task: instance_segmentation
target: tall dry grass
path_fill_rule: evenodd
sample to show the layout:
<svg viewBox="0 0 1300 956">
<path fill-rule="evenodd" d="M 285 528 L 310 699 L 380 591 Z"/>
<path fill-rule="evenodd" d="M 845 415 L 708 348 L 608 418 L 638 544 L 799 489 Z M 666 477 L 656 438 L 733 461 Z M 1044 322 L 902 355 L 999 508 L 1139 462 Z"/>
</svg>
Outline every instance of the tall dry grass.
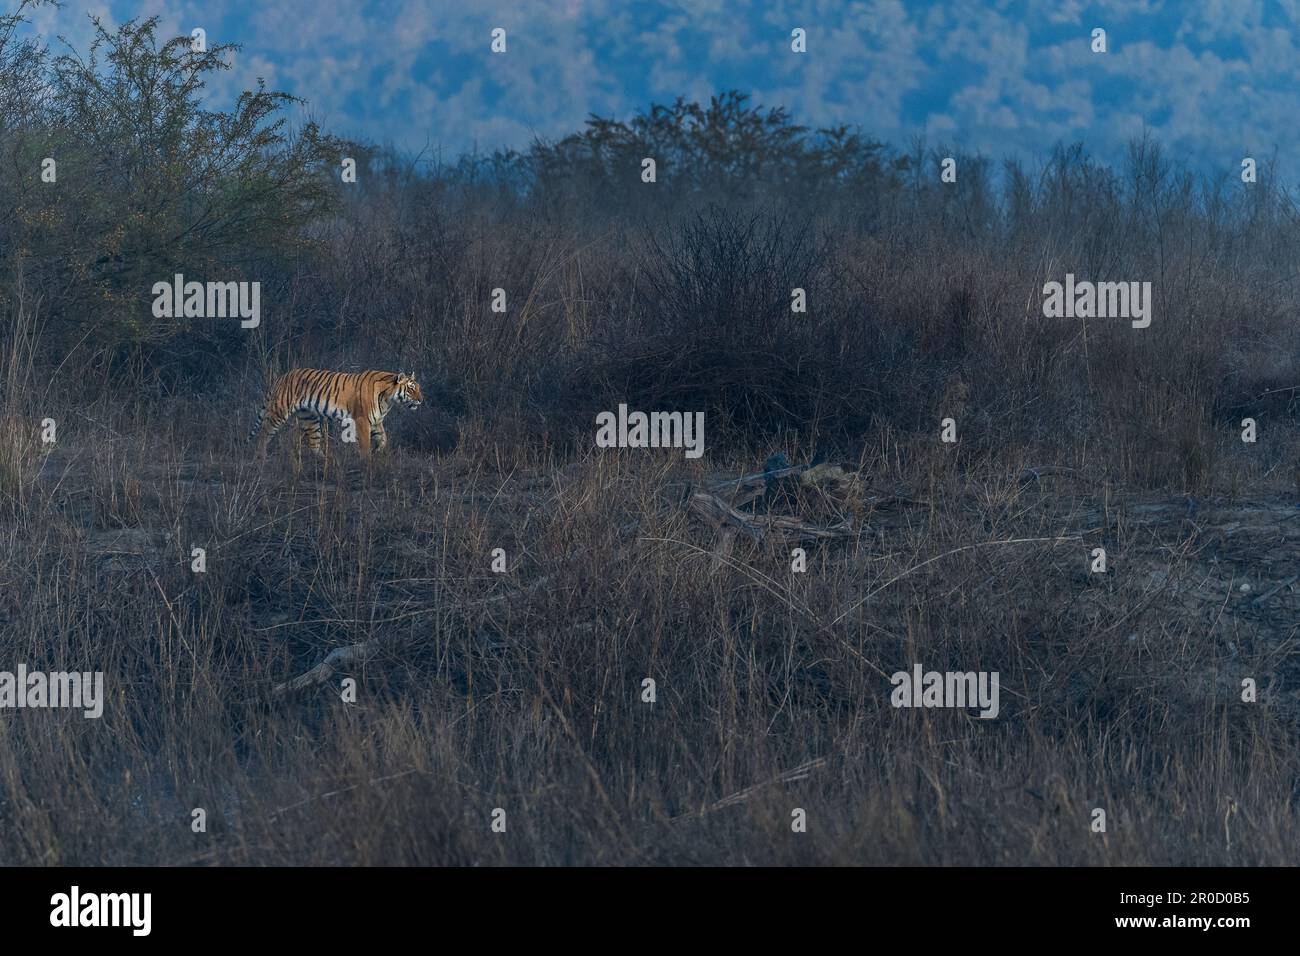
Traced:
<svg viewBox="0 0 1300 956">
<path fill-rule="evenodd" d="M 275 94 L 251 101 L 243 119 L 283 178 L 283 193 L 258 192 L 254 174 L 232 180 L 220 230 L 157 249 L 158 231 L 193 224 L 193 197 L 171 195 L 165 218 L 149 219 L 151 184 L 199 160 L 175 149 L 114 191 L 77 176 L 78 162 L 117 163 L 136 135 L 77 92 L 211 70 L 136 23 L 116 35 L 128 66 L 98 77 L 73 62 L 0 42 L 0 151 L 15 169 L 54 143 L 69 156 L 64 192 L 5 178 L 0 191 L 0 668 L 103 671 L 108 695 L 102 720 L 60 710 L 0 711 L 0 862 L 15 864 L 1281 864 L 1297 862 L 1297 686 L 1294 563 L 1297 215 L 1282 185 L 1189 176 L 1145 140 L 1115 169 L 1065 147 L 1033 171 L 939 147 L 896 151 L 848 130 L 809 131 L 733 96 L 652 111 L 625 125 L 600 119 L 560 142 L 426 170 L 351 143 L 362 173 L 354 189 L 324 179 L 317 150 L 344 145 L 317 134 L 277 138 Z M 842 461 L 908 507 L 859 511 L 851 540 L 809 546 L 809 570 L 792 573 L 790 548 L 742 543 L 718 559 L 714 533 L 680 507 L 680 483 L 753 473 L 773 454 Z M 259 399 L 278 371 L 297 366 L 416 370 L 428 401 L 417 415 L 393 414 L 391 454 L 362 473 L 336 441 L 330 462 L 292 468 L 287 440 L 263 467 L 241 442 Z M 175 265 L 262 281 L 262 326 L 154 320 L 137 280 L 169 279 Z M 706 413 L 706 455 L 593 449 L 594 414 L 618 405 Z M 1041 288 L 1065 275 L 1154 283 L 1154 322 L 1044 320 Z M 891 708 L 889 675 L 921 663 L 925 669 L 999 672 L 1000 716 Z M 379 639 L 386 651 L 315 690 L 286 698 L 271 691 L 339 647 Z M 656 185 L 627 174 L 648 148 L 672 158 Z M 168 103 L 189 150 L 194 102 Z M 936 160 L 956 155 L 960 182 L 940 185 Z M 240 241 L 240 212 L 253 210 L 258 235 Z M 1095 547 L 1107 549 L 1108 573 L 1088 572 Z M 939 442 L 942 419 L 956 420 L 960 442 Z M 1241 442 L 1242 418 L 1257 419 L 1259 442 Z M 808 312 L 790 312 L 792 289 L 806 290 Z M 791 832 L 793 809 L 807 810 L 808 832 Z M 1241 700 L 1244 678 L 1259 684 L 1258 702 Z"/>
</svg>

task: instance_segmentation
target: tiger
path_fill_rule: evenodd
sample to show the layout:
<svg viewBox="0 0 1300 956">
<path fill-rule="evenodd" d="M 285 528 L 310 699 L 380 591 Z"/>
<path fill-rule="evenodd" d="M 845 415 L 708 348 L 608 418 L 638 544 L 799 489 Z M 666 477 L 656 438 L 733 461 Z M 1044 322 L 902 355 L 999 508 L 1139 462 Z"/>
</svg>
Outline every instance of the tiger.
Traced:
<svg viewBox="0 0 1300 956">
<path fill-rule="evenodd" d="M 265 458 L 270 440 L 292 418 L 297 420 L 300 430 L 314 453 L 321 457 L 325 421 L 331 419 L 341 423 L 354 422 L 356 446 L 362 459 L 369 458 L 372 444 L 381 452 L 388 444 L 383 422 L 393 404 L 400 404 L 413 411 L 421 406 L 423 392 L 412 374 L 374 370 L 357 373 L 348 373 L 302 368 L 289 371 L 276 380 L 250 432 L 249 442 L 258 439 L 257 458 Z"/>
</svg>

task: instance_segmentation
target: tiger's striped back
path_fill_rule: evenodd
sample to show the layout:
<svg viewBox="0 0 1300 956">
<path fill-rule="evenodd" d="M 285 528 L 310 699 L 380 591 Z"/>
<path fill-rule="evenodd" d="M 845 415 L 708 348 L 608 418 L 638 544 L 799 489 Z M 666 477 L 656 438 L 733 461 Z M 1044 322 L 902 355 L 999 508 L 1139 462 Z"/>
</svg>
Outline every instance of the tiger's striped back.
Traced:
<svg viewBox="0 0 1300 956">
<path fill-rule="evenodd" d="M 418 408 L 423 399 L 420 387 L 411 375 L 398 372 L 374 371 L 348 373 L 314 369 L 294 369 L 281 376 L 274 384 L 249 436 L 251 440 L 258 438 L 257 457 L 264 457 L 270 440 L 291 418 L 296 419 L 302 432 L 315 452 L 320 453 L 326 422 L 353 423 L 359 452 L 363 458 L 369 456 L 372 439 L 380 450 L 388 444 L 382 422 L 394 403 L 413 409 Z"/>
</svg>

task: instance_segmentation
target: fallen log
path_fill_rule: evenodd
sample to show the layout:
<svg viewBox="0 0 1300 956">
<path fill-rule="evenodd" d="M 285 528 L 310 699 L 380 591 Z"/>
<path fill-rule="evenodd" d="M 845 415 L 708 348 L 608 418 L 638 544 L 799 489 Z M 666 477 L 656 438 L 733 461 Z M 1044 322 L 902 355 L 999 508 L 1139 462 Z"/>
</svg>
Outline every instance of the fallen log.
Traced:
<svg viewBox="0 0 1300 956">
<path fill-rule="evenodd" d="M 720 530 L 729 530 L 732 538 L 739 532 L 757 543 L 767 537 L 775 537 L 785 542 L 795 542 L 803 540 L 825 540 L 855 535 L 852 518 L 847 517 L 835 525 L 826 527 L 815 525 L 793 516 L 742 513 L 715 495 L 704 491 L 697 490 L 691 493 L 688 503 L 690 510 Z"/>
<path fill-rule="evenodd" d="M 1097 483 L 1099 479 L 1081 472 L 1076 469 L 1064 466 L 1045 465 L 1027 468 L 1019 477 L 1019 484 L 1024 485 L 1040 481 L 1043 477 L 1052 476 L 1058 476 L 1074 478 L 1078 480 L 1090 483 Z"/>
<path fill-rule="evenodd" d="M 757 473 L 712 484 L 707 490 L 711 494 L 720 498 L 725 498 L 733 505 L 743 505 L 762 495 L 771 482 L 781 479 L 801 475 L 809 470 L 809 466 L 797 465 Z"/>
<path fill-rule="evenodd" d="M 396 637 L 385 635 L 369 640 L 332 649 L 318 664 L 293 679 L 277 684 L 272 691 L 274 696 L 280 697 L 322 684 L 347 665 L 366 662 L 388 647 L 399 648 L 410 640 L 407 636 Z M 509 605 L 528 597 L 548 586 L 552 579 L 551 574 L 538 579 L 525 588 L 469 602 L 461 608 L 462 613 L 478 608 L 488 608 L 503 604 Z"/>
</svg>

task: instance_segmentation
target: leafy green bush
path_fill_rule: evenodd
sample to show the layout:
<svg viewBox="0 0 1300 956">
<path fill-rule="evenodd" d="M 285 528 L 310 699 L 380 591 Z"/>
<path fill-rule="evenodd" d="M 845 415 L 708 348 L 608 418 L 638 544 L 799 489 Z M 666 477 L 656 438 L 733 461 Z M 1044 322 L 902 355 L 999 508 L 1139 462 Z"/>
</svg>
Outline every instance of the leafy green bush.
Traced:
<svg viewBox="0 0 1300 956">
<path fill-rule="evenodd" d="M 8 226 L 0 240 L 0 253 L 8 270 L 20 270 L 44 298 L 51 334 L 65 349 L 82 342 L 91 352 L 118 356 L 141 354 L 186 364 L 200 361 L 216 342 L 236 349 L 238 324 L 154 317 L 151 287 L 180 273 L 189 281 L 271 281 L 308 247 L 304 225 L 333 209 L 334 192 L 329 177 L 343 153 L 343 144 L 309 123 L 291 132 L 284 112 L 296 99 L 264 88 L 244 92 L 227 112 L 209 107 L 202 95 L 212 73 L 228 69 L 229 44 L 196 51 L 188 37 L 159 40 L 156 18 L 127 22 L 111 33 L 96 19 L 96 36 L 85 56 L 71 50 L 56 56 L 30 41 L 13 50 L 23 8 L 0 23 L 0 67 L 5 70 L 4 96 L 19 107 L 0 129 L 0 157 L 20 174 L 0 190 L 0 217 Z M 57 182 L 42 182 L 42 159 L 56 160 Z"/>
</svg>

